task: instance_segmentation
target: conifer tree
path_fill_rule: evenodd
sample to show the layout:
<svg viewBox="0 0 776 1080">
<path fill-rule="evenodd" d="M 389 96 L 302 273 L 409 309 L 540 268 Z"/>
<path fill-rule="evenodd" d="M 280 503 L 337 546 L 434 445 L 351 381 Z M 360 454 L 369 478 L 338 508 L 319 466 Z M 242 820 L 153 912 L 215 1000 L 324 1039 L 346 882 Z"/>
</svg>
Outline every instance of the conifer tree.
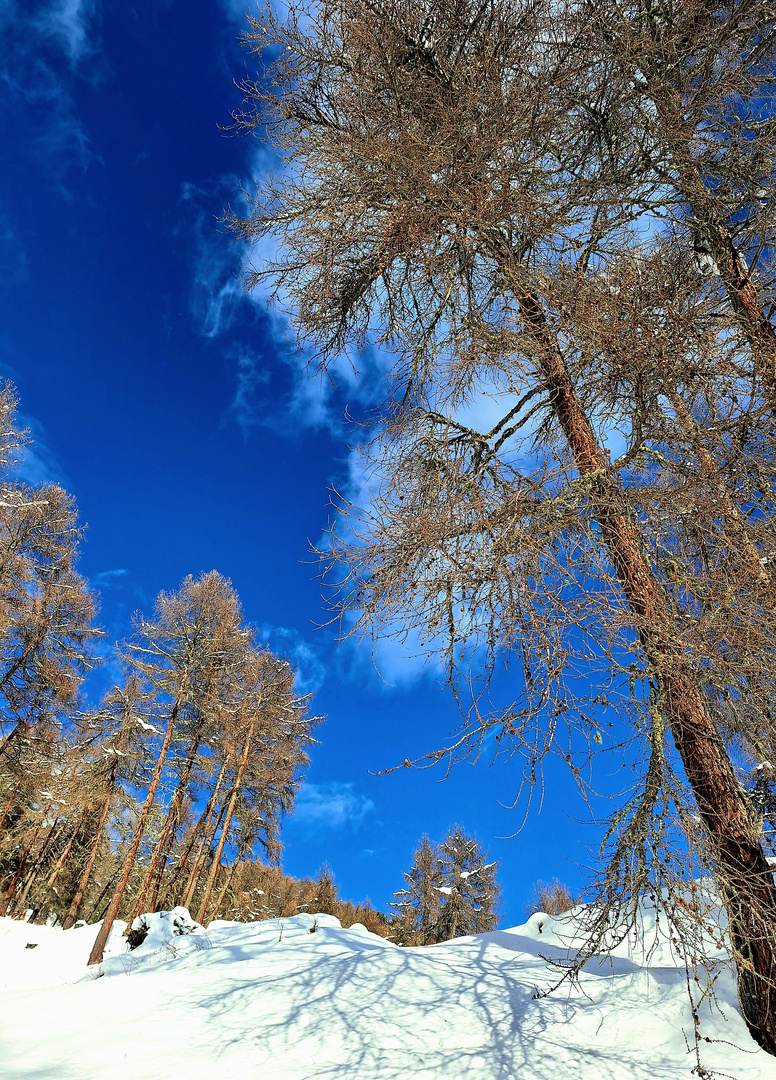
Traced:
<svg viewBox="0 0 776 1080">
<path fill-rule="evenodd" d="M 764 149 L 773 132 L 768 94 L 776 41 L 772 9 L 760 4 L 629 4 L 555 3 L 342 0 L 309 17 L 304 4 L 293 5 L 285 25 L 273 16 L 250 20 L 249 48 L 279 47 L 267 77 L 244 82 L 247 106 L 235 119 L 238 129 L 270 131 L 287 165 L 230 224 L 244 241 L 279 240 L 275 262 L 248 269 L 247 286 L 268 281 L 324 364 L 341 352 L 374 344 L 392 352 L 392 381 L 367 458 L 373 480 L 367 507 L 343 503 L 348 520 L 325 551 L 341 610 L 355 614 L 355 630 L 413 633 L 447 662 L 453 682 L 474 663 L 489 677 L 499 659 L 515 656 L 523 671 L 525 696 L 489 715 L 474 707 L 461 732 L 431 757 L 475 754 L 490 731 L 503 752 L 525 754 L 524 786 L 538 785 L 543 755 L 557 751 L 579 781 L 603 740 L 599 707 L 618 708 L 643 751 L 643 770 L 633 797 L 613 821 L 605 889 L 629 896 L 629 918 L 636 918 L 639 891 L 670 868 L 654 842 L 668 813 L 714 872 L 725 904 L 743 1015 L 759 1045 L 776 1054 L 776 892 L 752 806 L 723 743 L 717 704 L 774 682 L 772 553 L 773 341 L 768 305 L 774 247 L 767 213 L 772 163 Z M 501 417 L 484 431 L 467 424 L 462 410 L 483 398 L 504 403 Z M 607 692 L 591 699 L 574 688 L 580 667 Z M 741 150 L 759 189 L 734 166 Z M 626 446 L 615 461 L 608 445 L 617 430 Z M 747 261 L 732 230 L 746 234 Z"/>
</svg>

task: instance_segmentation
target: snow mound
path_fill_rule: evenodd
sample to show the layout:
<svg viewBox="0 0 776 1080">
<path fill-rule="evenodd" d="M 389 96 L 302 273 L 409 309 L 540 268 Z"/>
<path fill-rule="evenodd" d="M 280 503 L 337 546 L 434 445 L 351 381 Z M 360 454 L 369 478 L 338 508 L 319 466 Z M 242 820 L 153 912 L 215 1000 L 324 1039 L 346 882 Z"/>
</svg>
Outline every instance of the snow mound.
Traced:
<svg viewBox="0 0 776 1080">
<path fill-rule="evenodd" d="M 140 915 L 132 923 L 130 929 L 140 943 L 134 947 L 150 952 L 170 945 L 175 937 L 205 934 L 204 927 L 194 921 L 185 907 L 178 906 L 171 910 Z"/>
<path fill-rule="evenodd" d="M 422 948 L 400 948 L 358 926 L 344 929 L 333 916 L 311 914 L 247 924 L 215 920 L 204 930 L 182 909 L 142 917 L 150 930 L 142 946 L 128 953 L 120 930 L 99 970 L 84 968 L 97 926 L 63 932 L 0 919 L 0 967 L 7 987 L 0 995 L 0 1072 L 17 1080 L 159 1080 L 176 1075 L 195 1080 L 232 1076 L 269 1080 L 567 1080 L 687 1080 L 695 1064 L 692 1020 L 684 965 L 656 911 L 646 905 L 639 934 L 607 955 L 592 959 L 576 983 L 544 995 L 556 975 L 546 960 L 567 958 L 579 912 L 557 919 L 538 912 L 525 925 Z M 756 1048 L 738 1012 L 732 973 L 721 961 L 715 982 L 716 1004 L 707 996 L 699 1006 L 704 1068 L 745 1080 L 776 1080 L 776 1060 Z M 24 947 L 35 936 L 37 948 Z"/>
</svg>

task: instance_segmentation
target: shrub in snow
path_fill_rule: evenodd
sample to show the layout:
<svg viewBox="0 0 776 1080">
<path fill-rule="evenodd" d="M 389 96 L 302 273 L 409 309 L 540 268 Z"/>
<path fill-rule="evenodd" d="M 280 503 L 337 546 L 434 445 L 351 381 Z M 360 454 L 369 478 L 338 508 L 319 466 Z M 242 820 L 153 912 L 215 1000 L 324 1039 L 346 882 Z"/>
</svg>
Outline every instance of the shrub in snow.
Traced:
<svg viewBox="0 0 776 1080">
<path fill-rule="evenodd" d="M 205 934 L 204 928 L 192 919 L 187 909 L 183 907 L 176 907 L 170 911 L 164 911 L 140 915 L 134 920 L 126 934 L 130 949 L 134 950 L 141 945 L 148 945 L 150 950 L 162 948 L 169 944 L 176 936 Z"/>
<path fill-rule="evenodd" d="M 540 880 L 534 884 L 531 897 L 525 907 L 526 915 L 530 916 L 537 912 L 556 916 L 560 915 L 576 906 L 579 902 L 566 885 L 563 884 L 555 877 L 550 883 Z"/>
</svg>

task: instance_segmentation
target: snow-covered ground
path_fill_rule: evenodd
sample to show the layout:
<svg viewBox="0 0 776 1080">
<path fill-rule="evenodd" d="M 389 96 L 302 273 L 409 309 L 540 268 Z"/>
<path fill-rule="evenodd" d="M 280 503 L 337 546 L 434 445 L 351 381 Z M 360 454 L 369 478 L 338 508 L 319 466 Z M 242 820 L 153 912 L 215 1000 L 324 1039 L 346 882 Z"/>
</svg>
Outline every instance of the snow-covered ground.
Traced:
<svg viewBox="0 0 776 1080">
<path fill-rule="evenodd" d="M 561 956 L 567 930 L 547 916 L 535 915 L 523 926 L 423 948 L 399 948 L 357 926 L 344 931 L 334 917 L 302 914 L 289 919 L 249 924 L 216 922 L 187 936 L 172 936 L 171 917 L 152 919 L 152 934 L 135 952 L 124 953 L 123 924 L 115 926 L 99 979 L 85 963 L 97 930 L 95 926 L 65 931 L 0 919 L 0 1077 L 4 1080 L 336 1080 L 670 1080 L 688 1077 L 696 1062 L 684 1038 L 693 1041 L 685 972 L 663 940 L 645 967 L 641 953 L 623 946 L 611 957 L 588 965 L 576 990 L 566 986 L 548 997 L 535 997 L 551 981 L 543 955 Z M 753 1044 L 738 1013 L 732 979 L 725 971 L 716 983 L 718 1007 L 701 1006 L 704 1066 L 743 1080 L 776 1080 L 776 1062 Z M 649 940 L 655 918 L 647 911 L 644 924 Z"/>
</svg>

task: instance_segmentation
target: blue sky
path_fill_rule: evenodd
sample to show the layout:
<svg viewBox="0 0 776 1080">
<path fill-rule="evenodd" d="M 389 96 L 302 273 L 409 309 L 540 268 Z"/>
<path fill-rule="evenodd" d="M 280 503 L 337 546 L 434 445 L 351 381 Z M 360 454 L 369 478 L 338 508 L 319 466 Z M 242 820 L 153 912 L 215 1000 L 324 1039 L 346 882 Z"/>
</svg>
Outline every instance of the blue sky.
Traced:
<svg viewBox="0 0 776 1080">
<path fill-rule="evenodd" d="M 284 829 L 286 871 L 310 875 L 328 861 L 344 897 L 387 905 L 423 832 L 438 840 L 455 821 L 476 833 L 501 864 L 504 924 L 519 922 L 534 880 L 557 878 L 581 888 L 598 834 L 569 777 L 553 767 L 541 814 L 532 813 L 516 838 L 523 813 L 510 809 L 520 780 L 514 764 L 460 766 L 444 782 L 442 771 L 400 771 L 378 778 L 377 771 L 437 747 L 458 721 L 457 709 L 433 672 L 389 649 L 376 673 L 369 645 L 337 644 L 332 629 L 314 629 L 327 618 L 308 544 L 319 539 L 330 515 L 329 487 L 348 482 L 350 463 L 346 408 L 358 415 L 369 390 L 342 371 L 337 387 L 309 378 L 278 317 L 240 294 L 237 252 L 217 220 L 253 172 L 271 160 L 271 149 L 223 131 L 240 100 L 235 84 L 251 59 L 239 46 L 244 4 L 225 1 L 146 0 L 109 5 L 98 0 L 0 0 L 0 122 L 5 149 L 0 179 L 0 373 L 14 380 L 35 445 L 24 466 L 28 479 L 60 481 L 77 497 L 88 532 L 80 569 L 102 593 L 102 622 L 112 639 L 126 635 L 133 610 L 149 610 L 157 591 L 175 589 L 185 575 L 216 569 L 231 579 L 261 640 L 297 663 L 303 686 L 316 692 L 315 711 L 327 715 L 296 812 Z"/>
</svg>

